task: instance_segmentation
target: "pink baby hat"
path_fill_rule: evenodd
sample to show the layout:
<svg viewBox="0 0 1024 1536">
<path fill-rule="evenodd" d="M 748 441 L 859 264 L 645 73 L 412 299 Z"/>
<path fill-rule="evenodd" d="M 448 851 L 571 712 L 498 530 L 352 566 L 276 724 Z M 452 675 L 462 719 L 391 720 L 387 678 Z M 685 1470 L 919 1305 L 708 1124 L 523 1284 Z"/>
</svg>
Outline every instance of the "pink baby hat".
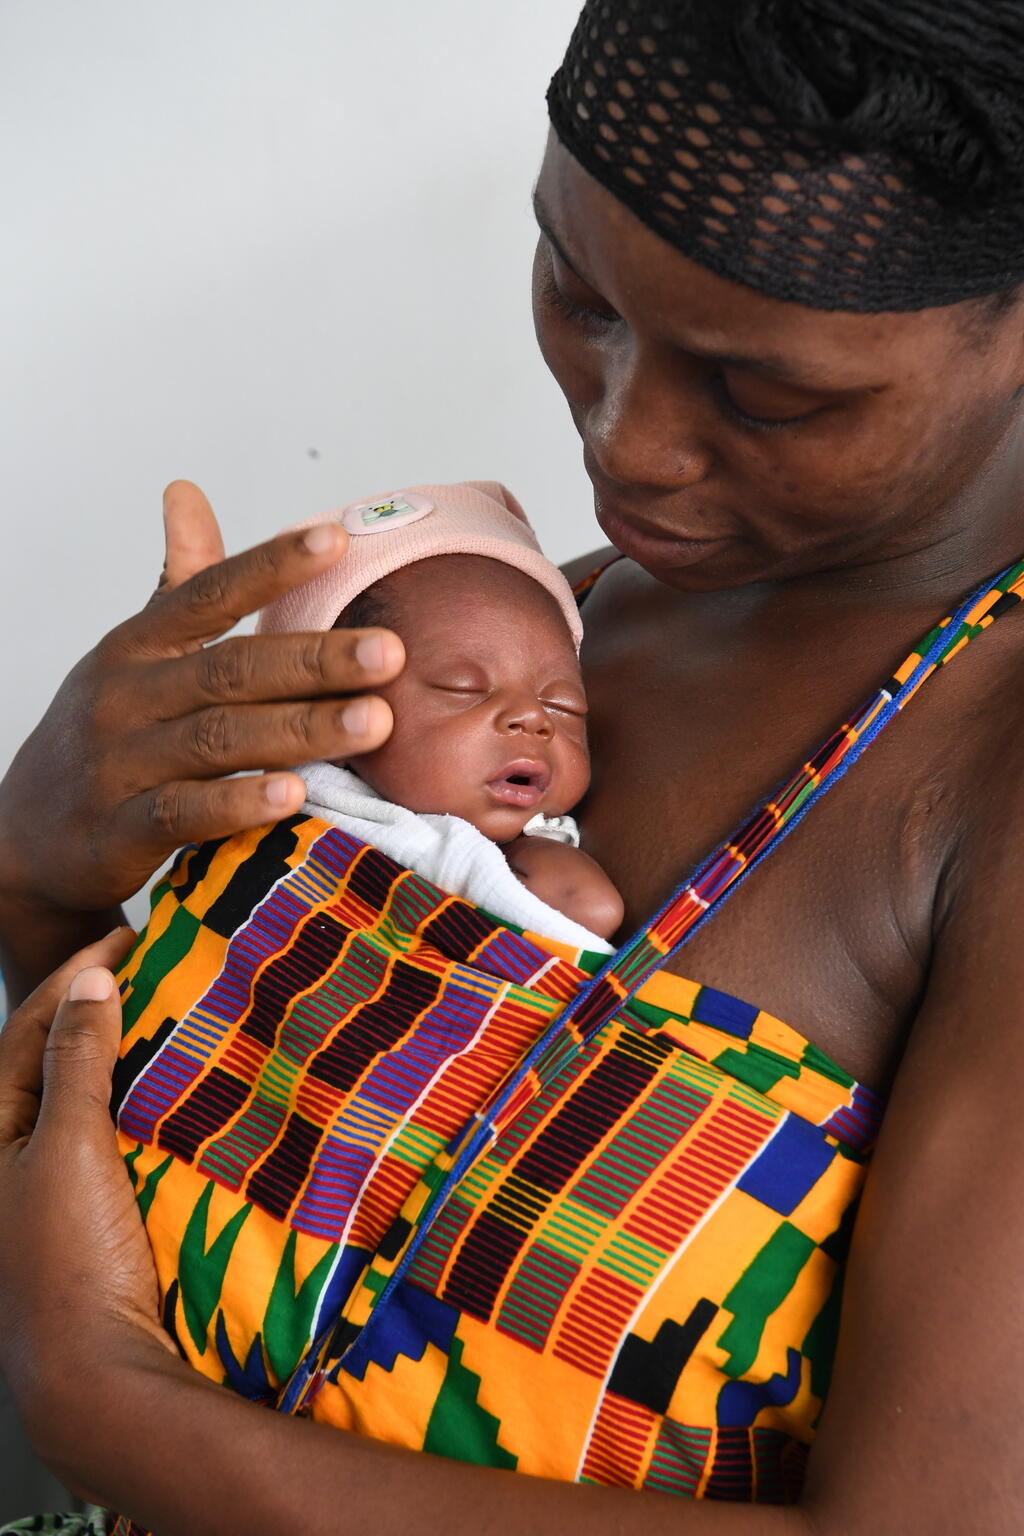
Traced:
<svg viewBox="0 0 1024 1536">
<path fill-rule="evenodd" d="M 340 522 L 351 537 L 344 554 L 336 564 L 263 609 L 256 626 L 259 633 L 312 632 L 328 630 L 355 596 L 386 576 L 414 562 L 444 554 L 473 554 L 499 560 L 518 569 L 541 584 L 557 600 L 578 649 L 583 630 L 572 589 L 557 568 L 542 554 L 530 524 L 516 498 L 499 482 L 473 482 L 450 485 L 420 485 L 351 504 L 341 510 L 317 514 L 297 526 L 304 528 L 332 521 Z"/>
</svg>

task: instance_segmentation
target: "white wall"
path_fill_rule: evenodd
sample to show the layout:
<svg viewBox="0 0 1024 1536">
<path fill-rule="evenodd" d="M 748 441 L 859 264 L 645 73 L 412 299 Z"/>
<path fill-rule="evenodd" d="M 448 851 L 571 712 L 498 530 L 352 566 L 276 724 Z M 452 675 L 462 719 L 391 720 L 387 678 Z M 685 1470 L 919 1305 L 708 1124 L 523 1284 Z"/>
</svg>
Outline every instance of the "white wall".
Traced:
<svg viewBox="0 0 1024 1536">
<path fill-rule="evenodd" d="M 240 548 L 307 514 L 393 483 L 487 476 L 504 479 L 524 501 L 551 556 L 561 559 L 600 543 L 570 418 L 535 349 L 529 314 L 528 273 L 535 234 L 528 203 L 545 133 L 544 89 L 575 20 L 575 0 L 96 0 L 3 0 L 0 4 L 0 358 L 2 769 L 70 664 L 105 630 L 144 601 L 160 568 L 160 489 L 176 475 L 199 480 L 220 512 L 229 548 Z"/>
</svg>

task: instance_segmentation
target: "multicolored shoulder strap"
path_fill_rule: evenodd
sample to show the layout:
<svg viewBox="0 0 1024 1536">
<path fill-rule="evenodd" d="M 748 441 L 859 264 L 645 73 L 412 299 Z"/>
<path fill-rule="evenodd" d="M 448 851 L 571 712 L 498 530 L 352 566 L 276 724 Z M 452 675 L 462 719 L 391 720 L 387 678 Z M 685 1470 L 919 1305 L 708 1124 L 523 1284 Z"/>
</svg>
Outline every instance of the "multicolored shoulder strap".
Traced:
<svg viewBox="0 0 1024 1536">
<path fill-rule="evenodd" d="M 890 678 L 806 760 L 796 773 L 750 814 L 733 835 L 718 846 L 692 876 L 678 886 L 659 912 L 614 954 L 562 1014 L 559 1023 L 576 1022 L 584 1039 L 589 1039 L 630 999 L 654 971 L 663 966 L 720 908 L 725 899 L 773 852 L 825 793 L 842 778 L 883 730 L 907 705 L 923 684 L 988 626 L 1019 604 L 1024 596 L 1024 558 L 979 586 L 954 613 L 933 628 Z"/>
<path fill-rule="evenodd" d="M 649 977 L 685 944 L 721 907 L 724 901 L 779 845 L 829 789 L 841 779 L 924 684 L 988 626 L 1024 599 L 1024 558 L 976 589 L 955 612 L 932 629 L 891 677 L 805 761 L 796 773 L 749 815 L 732 837 L 721 843 L 689 878 L 679 885 L 653 919 L 622 945 L 583 987 L 534 1044 L 494 1097 L 472 1117 L 454 1144 L 447 1173 L 434 1190 L 415 1231 L 377 1300 L 375 1311 L 382 1310 L 403 1279 L 448 1197 L 472 1166 L 549 1081 L 567 1065 L 629 1001 Z M 301 1411 L 320 1388 L 326 1360 L 351 1354 L 329 1324 L 287 1384 L 277 1407 L 284 1412 Z M 600 571 L 584 585 L 591 589 Z"/>
</svg>

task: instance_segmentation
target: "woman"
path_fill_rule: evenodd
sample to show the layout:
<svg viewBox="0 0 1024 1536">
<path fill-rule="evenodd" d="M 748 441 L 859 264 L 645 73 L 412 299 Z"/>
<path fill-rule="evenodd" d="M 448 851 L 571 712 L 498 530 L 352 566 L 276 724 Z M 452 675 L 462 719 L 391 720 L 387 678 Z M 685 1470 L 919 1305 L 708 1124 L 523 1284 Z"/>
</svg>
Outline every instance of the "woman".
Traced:
<svg viewBox="0 0 1024 1536">
<path fill-rule="evenodd" d="M 1024 1362 L 1017 1280 L 1024 1251 L 1015 1139 L 1003 1131 L 1017 1103 L 1021 785 L 1019 572 L 1024 328 L 1015 288 L 1024 278 L 1024 187 L 1019 179 L 1024 20 L 1020 5 L 740 0 L 729 7 L 588 4 L 550 96 L 554 130 L 539 180 L 535 312 L 541 347 L 572 408 L 603 526 L 625 559 L 606 568 L 587 598 L 585 658 L 596 772 L 582 818 L 587 846 L 625 895 L 629 929 L 895 668 L 886 697 L 913 705 L 670 966 L 787 1022 L 812 1057 L 889 1100 L 851 1250 L 834 1378 L 799 1503 L 787 1509 L 694 1503 L 485 1471 L 265 1413 L 187 1371 L 158 1327 L 143 1243 L 101 1113 L 117 1009 L 94 971 L 53 1037 L 61 1046 L 95 1030 L 96 1059 L 75 1076 L 73 1051 L 57 1051 L 38 1127 L 5 1164 L 4 1227 L 24 1233 L 20 1258 L 5 1257 L 5 1289 L 19 1323 L 7 1364 L 42 1452 L 76 1485 L 165 1533 L 349 1527 L 365 1519 L 383 1529 L 469 1530 L 487 1509 L 500 1530 L 552 1529 L 576 1518 L 597 1530 L 1018 1531 L 1024 1512 L 1017 1419 Z M 401 667 L 397 648 L 360 667 L 355 636 L 201 647 L 330 558 L 290 537 L 225 563 L 210 512 L 194 488 L 171 488 L 164 590 L 78 666 L 11 771 L 3 797 L 5 966 L 26 986 L 112 922 L 112 912 L 174 845 L 287 816 L 302 802 L 301 782 L 281 771 L 233 781 L 226 772 L 371 749 L 390 728 L 385 706 L 363 692 Z M 36 1051 L 18 1044 L 52 1008 L 67 972 L 31 1005 L 9 1045 L 8 1091 L 20 1094 L 6 1139 L 27 1133 Z M 943 637 L 914 649 L 936 622 L 1010 566 L 1006 595 L 969 614 L 948 667 L 929 672 Z M 69 748 L 83 767 L 70 784 L 60 774 Z M 29 1272 L 57 1277 L 33 1298 Z M 728 1498 L 728 1480 L 694 1490 Z M 116 938 L 89 957 L 115 961 Z"/>
</svg>

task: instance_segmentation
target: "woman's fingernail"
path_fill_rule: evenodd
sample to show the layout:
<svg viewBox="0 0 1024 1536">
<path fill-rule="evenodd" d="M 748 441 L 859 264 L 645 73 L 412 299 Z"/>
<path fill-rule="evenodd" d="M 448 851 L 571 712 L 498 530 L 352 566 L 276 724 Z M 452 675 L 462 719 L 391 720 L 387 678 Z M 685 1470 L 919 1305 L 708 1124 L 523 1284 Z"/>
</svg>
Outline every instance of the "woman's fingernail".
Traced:
<svg viewBox="0 0 1024 1536">
<path fill-rule="evenodd" d="M 337 531 L 335 526 L 330 524 L 320 524 L 307 531 L 304 536 L 304 543 L 307 550 L 313 554 L 322 554 L 333 548 L 337 542 Z"/>
<path fill-rule="evenodd" d="M 71 981 L 68 994 L 71 1001 L 100 1001 L 109 998 L 114 988 L 114 978 L 110 972 L 100 967 L 89 967 L 79 972 Z"/>
<path fill-rule="evenodd" d="M 383 670 L 385 663 L 385 654 L 383 642 L 379 635 L 368 635 L 361 638 L 357 643 L 355 649 L 355 657 L 360 666 L 366 671 L 375 673 Z"/>
<path fill-rule="evenodd" d="M 362 699 L 356 699 L 347 704 L 341 712 L 341 723 L 345 731 L 350 735 L 358 737 L 365 735 L 368 729 L 370 717 L 370 708 L 368 702 Z"/>
<path fill-rule="evenodd" d="M 293 784 L 291 779 L 282 777 L 269 780 L 265 787 L 265 797 L 268 803 L 275 807 L 280 807 L 288 804 L 293 799 Z"/>
</svg>

